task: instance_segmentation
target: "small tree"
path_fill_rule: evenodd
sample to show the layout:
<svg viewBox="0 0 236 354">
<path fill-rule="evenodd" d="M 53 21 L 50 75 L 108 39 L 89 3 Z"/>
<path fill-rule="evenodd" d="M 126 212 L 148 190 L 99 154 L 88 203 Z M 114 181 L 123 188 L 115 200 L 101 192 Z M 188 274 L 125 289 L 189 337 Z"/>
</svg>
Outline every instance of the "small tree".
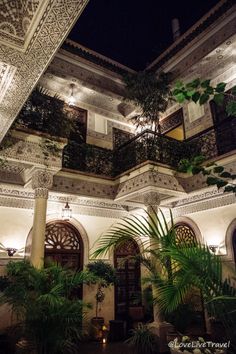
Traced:
<svg viewBox="0 0 236 354">
<path fill-rule="evenodd" d="M 171 73 L 161 73 L 158 77 L 154 72 L 146 71 L 142 72 L 134 73 L 126 75 L 123 78 L 126 88 L 125 96 L 126 100 L 133 102 L 136 106 L 140 108 L 141 113 L 132 118 L 133 123 L 138 127 L 148 127 L 150 128 L 160 132 L 159 119 L 160 113 L 164 113 L 167 108 L 170 98 L 170 81 Z"/>
<path fill-rule="evenodd" d="M 104 300 L 105 296 L 104 289 L 111 285 L 115 282 L 115 271 L 113 267 L 109 264 L 101 260 L 100 260 L 89 263 L 87 267 L 88 271 L 92 273 L 98 280 L 96 281 L 97 285 L 97 291 L 95 296 L 96 302 L 96 318 L 98 318 L 99 303 L 101 307 L 101 305 Z"/>
</svg>

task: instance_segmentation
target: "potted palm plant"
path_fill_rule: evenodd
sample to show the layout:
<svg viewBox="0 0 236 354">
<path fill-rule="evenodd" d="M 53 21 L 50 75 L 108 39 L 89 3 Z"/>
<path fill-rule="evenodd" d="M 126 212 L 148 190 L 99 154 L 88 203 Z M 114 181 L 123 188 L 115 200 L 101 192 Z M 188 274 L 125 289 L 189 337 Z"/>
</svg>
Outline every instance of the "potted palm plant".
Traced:
<svg viewBox="0 0 236 354">
<path fill-rule="evenodd" d="M 98 279 L 96 280 L 97 288 L 95 296 L 96 303 L 95 312 L 95 317 L 93 317 L 91 321 L 92 327 L 92 335 L 95 339 L 99 340 L 102 334 L 101 329 L 104 323 L 104 318 L 98 315 L 101 311 L 101 306 L 105 298 L 105 292 L 104 290 L 115 282 L 115 271 L 113 267 L 108 263 L 102 260 L 98 260 L 88 264 L 87 267 L 88 271 L 94 276 Z"/>
<path fill-rule="evenodd" d="M 114 249 L 119 245 L 130 239 L 139 242 L 140 235 L 148 241 L 139 259 L 148 270 L 148 275 L 145 279 L 151 283 L 154 290 L 154 303 L 158 304 L 160 310 L 164 316 L 176 310 L 180 304 L 185 303 L 185 300 L 194 289 L 199 289 L 203 296 L 204 305 L 208 312 L 209 316 L 213 317 L 221 321 L 227 334 L 227 340 L 231 341 L 232 354 L 236 349 L 236 289 L 229 278 L 223 280 L 223 264 L 221 258 L 211 252 L 208 247 L 197 242 L 191 244 L 187 243 L 179 243 L 175 236 L 175 230 L 173 218 L 169 224 L 160 209 L 157 215 L 154 209 L 151 213 L 147 213 L 147 217 L 130 216 L 123 220 L 117 226 L 113 226 L 108 232 L 100 238 L 97 251 L 96 249 L 94 256 L 101 256 Z M 235 271 L 231 270 L 233 277 L 235 277 Z"/>
<path fill-rule="evenodd" d="M 93 276 L 87 272 L 75 272 L 64 269 L 58 265 L 51 265 L 47 268 L 37 269 L 24 260 L 19 262 L 10 262 L 7 266 L 7 282 L 5 277 L 2 282 L 0 299 L 1 303 L 6 303 L 10 305 L 17 319 L 17 324 L 14 333 L 17 333 L 16 346 L 21 353 L 24 349 L 26 353 L 47 354 L 53 354 L 77 352 L 78 341 L 82 334 L 82 322 L 86 309 L 89 305 L 80 300 L 74 295 L 78 286 L 85 282 L 89 282 L 93 280 Z"/>
</svg>

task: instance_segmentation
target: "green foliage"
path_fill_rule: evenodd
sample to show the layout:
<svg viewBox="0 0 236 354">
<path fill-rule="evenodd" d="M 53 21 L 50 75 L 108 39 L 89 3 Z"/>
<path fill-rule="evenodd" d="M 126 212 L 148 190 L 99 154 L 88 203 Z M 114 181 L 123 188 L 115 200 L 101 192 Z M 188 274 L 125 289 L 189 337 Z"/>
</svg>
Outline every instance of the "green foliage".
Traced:
<svg viewBox="0 0 236 354">
<path fill-rule="evenodd" d="M 222 321 L 227 331 L 229 338 L 233 341 L 236 334 L 236 301 L 235 303 L 236 290 L 231 284 L 230 279 L 222 279 L 223 269 L 223 265 L 221 258 L 211 252 L 208 247 L 197 242 L 192 243 L 178 242 L 175 236 L 175 230 L 173 220 L 171 215 L 171 221 L 169 224 L 160 209 L 158 213 L 153 211 L 145 216 L 141 215 L 138 216 L 134 215 L 124 219 L 110 229 L 106 234 L 102 235 L 98 242 L 98 248 L 93 255 L 97 256 L 101 256 L 130 240 L 139 241 L 142 235 L 143 245 L 144 248 L 139 258 L 142 264 L 146 267 L 148 274 L 144 281 L 152 284 L 154 299 L 154 303 L 157 303 L 164 314 L 169 314 L 177 310 L 180 304 L 185 304 L 190 294 L 198 288 L 203 295 L 203 299 L 210 315 L 215 317 Z M 232 271 L 235 278 L 235 271 Z"/>
<path fill-rule="evenodd" d="M 98 282 L 99 281 L 103 287 L 107 287 L 115 282 L 116 277 L 115 274 L 115 269 L 108 263 L 101 260 L 97 260 L 88 264 L 87 267 L 88 271 L 92 273 L 97 278 L 96 282 Z"/>
<path fill-rule="evenodd" d="M 141 323 L 139 323 L 137 327 L 137 328 L 131 330 L 131 337 L 127 340 L 126 341 L 130 346 L 134 348 L 136 353 L 139 354 L 149 354 L 156 353 L 158 352 L 159 338 L 158 336 L 154 334 L 149 326 Z"/>
<path fill-rule="evenodd" d="M 159 116 L 161 112 L 165 112 L 167 106 L 170 99 L 170 80 L 171 74 L 161 73 L 158 78 L 155 73 L 147 71 L 142 72 L 134 73 L 123 76 L 123 80 L 126 86 L 125 98 L 133 103 L 141 109 L 141 113 L 132 119 L 132 120 L 136 126 L 143 126 L 148 127 L 152 130 L 153 126 L 156 132 L 158 130 L 159 120 Z"/>
<path fill-rule="evenodd" d="M 61 156 L 61 149 L 59 145 L 55 140 L 49 139 L 44 138 L 40 144 L 41 149 L 44 157 L 44 162 L 47 167 L 48 165 L 48 161 L 50 156 L 59 157 Z"/>
<path fill-rule="evenodd" d="M 186 101 L 192 101 L 201 105 L 205 104 L 207 102 L 211 99 L 218 105 L 223 105 L 225 97 L 229 100 L 226 104 L 226 111 L 229 116 L 236 116 L 236 86 L 231 89 L 231 93 L 226 93 L 225 91 L 226 87 L 226 83 L 222 82 L 217 84 L 216 86 L 212 86 L 209 79 L 205 80 L 201 80 L 198 78 L 186 84 L 180 81 L 176 81 L 175 87 L 172 92 L 173 96 L 178 103 L 183 103 Z"/>
<path fill-rule="evenodd" d="M 84 272 L 76 273 L 56 265 L 52 265 L 47 268 L 41 269 L 36 269 L 27 262 L 10 262 L 7 266 L 7 283 L 4 287 L 0 299 L 1 303 L 7 303 L 12 306 L 13 311 L 17 316 L 19 322 L 18 327 L 21 334 L 19 338 L 26 339 L 30 347 L 35 348 L 38 354 L 47 354 L 76 352 L 76 344 L 82 333 L 82 320 L 87 306 L 89 305 L 84 303 L 75 296 L 76 289 L 85 282 L 89 282 L 93 277 L 88 273 Z M 31 352 L 28 347 L 27 353 Z"/>
<path fill-rule="evenodd" d="M 115 282 L 116 277 L 115 276 L 115 270 L 110 264 L 105 262 L 101 260 L 97 260 L 88 264 L 87 267 L 88 271 L 95 277 L 95 279 L 92 283 L 97 283 L 98 285 L 97 291 L 95 296 L 96 302 L 96 319 L 98 316 L 98 310 L 102 311 L 101 310 L 101 304 L 104 300 L 105 298 L 105 294 L 103 288 L 106 288 Z M 100 303 L 100 309 L 97 308 Z"/>
<path fill-rule="evenodd" d="M 72 119 L 69 112 L 66 108 L 64 102 L 56 95 L 53 97 L 49 96 L 47 90 L 39 87 L 35 87 L 37 88 L 32 92 L 19 114 L 14 124 L 15 128 L 22 127 L 32 129 L 46 133 L 53 136 L 69 138 L 71 132 L 75 131 L 75 120 Z"/>
<path fill-rule="evenodd" d="M 196 316 L 196 312 L 194 310 L 193 306 L 190 301 L 189 303 L 184 303 L 179 304 L 177 308 L 173 311 L 170 313 L 166 315 L 166 320 L 171 323 L 173 324 L 177 331 L 181 333 L 185 333 L 192 321 L 195 320 Z"/>
<path fill-rule="evenodd" d="M 205 176 L 207 176 L 206 181 L 208 186 L 215 186 L 219 189 L 224 187 L 224 192 L 231 192 L 236 193 L 236 184 L 234 183 L 235 175 L 225 170 L 223 166 L 219 166 L 215 164 L 211 164 L 206 166 L 202 165 L 205 160 L 204 156 L 200 155 L 194 157 L 190 159 L 184 158 L 186 159 L 181 159 L 178 165 L 178 171 L 195 175 L 201 173 Z"/>
</svg>

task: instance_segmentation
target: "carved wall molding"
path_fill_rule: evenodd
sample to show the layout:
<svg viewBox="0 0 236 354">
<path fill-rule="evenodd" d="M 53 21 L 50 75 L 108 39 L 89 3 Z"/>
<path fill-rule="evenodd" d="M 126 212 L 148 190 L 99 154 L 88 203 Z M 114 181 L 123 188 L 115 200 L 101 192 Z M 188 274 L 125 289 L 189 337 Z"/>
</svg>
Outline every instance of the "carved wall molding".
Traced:
<svg viewBox="0 0 236 354">
<path fill-rule="evenodd" d="M 72 207 L 73 213 L 77 214 L 113 218 L 121 218 L 128 215 L 128 209 L 126 206 L 116 203 L 102 200 L 90 199 L 86 199 L 75 196 L 68 195 L 54 194 L 51 192 L 49 192 L 47 213 L 48 215 L 52 214 L 57 213 L 59 219 L 61 216 L 61 210 L 67 200 Z M 7 188 L 0 188 L 0 206 L 16 208 L 27 209 L 34 209 L 34 201 L 35 195 L 34 191 L 21 189 L 18 189 L 6 187 Z M 43 193 L 47 193 L 47 189 L 42 192 Z M 42 193 L 40 189 L 39 193 Z"/>
<path fill-rule="evenodd" d="M 174 195 L 178 192 L 184 192 L 183 188 L 178 181 L 175 176 L 157 172 L 155 171 L 146 171 L 132 178 L 131 178 L 126 181 L 119 184 L 116 196 L 116 200 L 121 197 L 127 196 L 131 193 L 139 191 L 143 188 L 150 187 L 155 187 L 162 188 L 169 191 L 169 195 Z"/>
<path fill-rule="evenodd" d="M 218 208 L 224 206 L 234 204 L 236 203 L 236 196 L 233 194 L 229 193 L 213 198 L 212 196 L 211 198 L 185 205 L 173 208 L 173 216 L 175 217 L 182 216 L 193 213 L 203 211 L 210 209 Z"/>
<path fill-rule="evenodd" d="M 105 198 L 114 200 L 116 193 L 117 187 L 113 184 L 91 182 L 88 180 L 77 180 L 55 175 L 54 180 L 52 191 L 78 195 L 83 196 L 101 198 Z"/>
</svg>

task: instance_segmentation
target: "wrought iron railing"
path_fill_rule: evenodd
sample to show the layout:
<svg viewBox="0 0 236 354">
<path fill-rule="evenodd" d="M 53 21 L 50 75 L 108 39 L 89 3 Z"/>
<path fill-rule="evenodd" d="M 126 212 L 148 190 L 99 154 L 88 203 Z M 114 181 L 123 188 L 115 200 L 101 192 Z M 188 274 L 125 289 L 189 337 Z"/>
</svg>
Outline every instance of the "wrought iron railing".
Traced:
<svg viewBox="0 0 236 354">
<path fill-rule="evenodd" d="M 83 143 L 82 144 L 78 144 L 74 142 L 69 142 L 69 144 L 65 147 L 63 155 L 63 167 L 69 168 L 98 175 L 110 176 L 114 176 L 113 169 L 113 150 L 106 149 L 92 145 Z"/>
<path fill-rule="evenodd" d="M 142 163 L 148 160 L 165 164 L 167 164 L 173 167 L 177 167 L 178 162 L 183 156 L 184 151 L 183 146 L 183 142 L 155 133 L 152 131 L 144 131 L 128 142 L 122 145 L 114 151 L 114 169 L 116 174 L 121 173 Z M 190 143 L 188 146 L 188 151 L 187 155 L 190 156 L 192 152 L 194 147 Z"/>
<path fill-rule="evenodd" d="M 73 142 L 68 144 L 64 151 L 63 162 L 64 167 L 90 173 L 112 177 L 116 176 L 147 161 L 158 162 L 169 166 L 173 168 L 177 167 L 180 160 L 184 158 L 190 158 L 197 155 L 202 154 L 208 159 L 218 155 L 216 144 L 215 132 L 214 128 L 210 128 L 201 134 L 192 138 L 180 141 L 174 139 L 148 130 L 141 133 L 114 150 L 110 150 L 87 144 L 77 144 Z"/>
</svg>

